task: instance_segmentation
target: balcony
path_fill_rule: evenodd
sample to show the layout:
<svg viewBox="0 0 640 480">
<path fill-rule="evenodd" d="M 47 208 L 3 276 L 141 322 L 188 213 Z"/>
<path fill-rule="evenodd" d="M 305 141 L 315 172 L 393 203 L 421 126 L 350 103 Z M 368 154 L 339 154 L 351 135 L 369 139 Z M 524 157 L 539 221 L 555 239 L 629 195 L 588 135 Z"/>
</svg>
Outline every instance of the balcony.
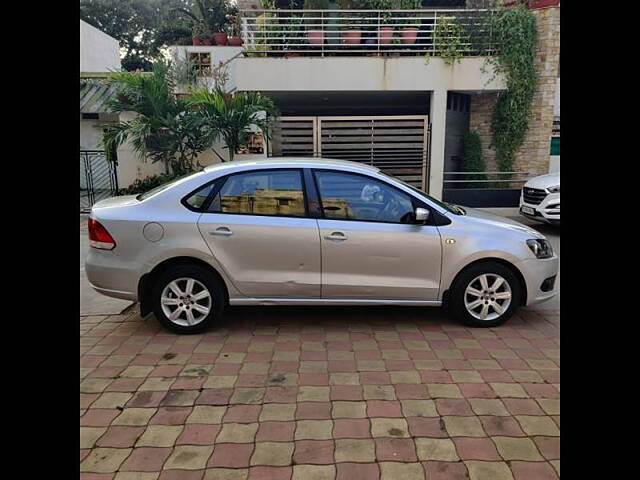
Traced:
<svg viewBox="0 0 640 480">
<path fill-rule="evenodd" d="M 444 57 L 451 52 L 467 57 L 491 55 L 494 50 L 490 24 L 491 10 L 448 9 L 390 10 L 319 10 L 258 9 L 242 11 L 242 33 L 245 55 L 250 57 L 335 56 L 421 56 Z"/>
</svg>

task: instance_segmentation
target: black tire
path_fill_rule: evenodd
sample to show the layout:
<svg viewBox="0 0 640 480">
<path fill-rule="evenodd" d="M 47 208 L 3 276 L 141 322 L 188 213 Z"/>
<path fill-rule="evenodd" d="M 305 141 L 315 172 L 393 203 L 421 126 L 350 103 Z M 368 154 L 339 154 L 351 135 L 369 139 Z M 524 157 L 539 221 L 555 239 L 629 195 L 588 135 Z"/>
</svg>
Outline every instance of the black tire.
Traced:
<svg viewBox="0 0 640 480">
<path fill-rule="evenodd" d="M 160 323 L 169 330 L 181 334 L 192 334 L 199 333 L 206 330 L 217 320 L 221 318 L 225 305 L 225 287 L 218 278 L 205 268 L 197 265 L 179 265 L 170 268 L 160 274 L 156 280 L 152 292 L 152 298 L 153 312 Z M 182 278 L 191 278 L 201 283 L 209 292 L 211 297 L 210 310 L 204 319 L 193 325 L 181 325 L 169 319 L 163 310 L 161 303 L 161 296 L 164 289 L 173 281 Z"/>
<path fill-rule="evenodd" d="M 508 320 L 514 312 L 522 304 L 522 288 L 519 280 L 512 270 L 508 267 L 500 263 L 493 261 L 484 261 L 472 265 L 463 270 L 454 281 L 450 290 L 449 303 L 449 308 L 450 312 L 454 318 L 469 326 L 485 328 L 499 326 Z M 505 311 L 495 319 L 489 320 L 484 320 L 474 317 L 467 309 L 465 305 L 465 292 L 470 283 L 475 279 L 484 274 L 493 274 L 501 276 L 508 284 L 511 291 L 511 302 Z"/>
</svg>

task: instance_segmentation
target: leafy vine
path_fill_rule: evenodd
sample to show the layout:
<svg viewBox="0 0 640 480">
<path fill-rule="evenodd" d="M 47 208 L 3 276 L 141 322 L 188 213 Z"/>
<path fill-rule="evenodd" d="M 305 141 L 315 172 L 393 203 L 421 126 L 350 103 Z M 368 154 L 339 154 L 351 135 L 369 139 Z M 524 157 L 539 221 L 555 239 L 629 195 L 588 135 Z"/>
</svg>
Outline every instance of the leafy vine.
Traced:
<svg viewBox="0 0 640 480">
<path fill-rule="evenodd" d="M 532 108 L 532 102 L 536 87 L 537 76 L 534 65 L 537 32 L 535 15 L 524 4 L 520 3 L 514 6 L 497 10 L 491 17 L 492 30 L 496 46 L 496 54 L 488 58 L 488 62 L 494 67 L 494 73 L 504 75 L 507 89 L 498 94 L 491 121 L 492 142 L 496 152 L 497 167 L 501 171 L 512 171 L 516 152 L 525 139 Z"/>
</svg>

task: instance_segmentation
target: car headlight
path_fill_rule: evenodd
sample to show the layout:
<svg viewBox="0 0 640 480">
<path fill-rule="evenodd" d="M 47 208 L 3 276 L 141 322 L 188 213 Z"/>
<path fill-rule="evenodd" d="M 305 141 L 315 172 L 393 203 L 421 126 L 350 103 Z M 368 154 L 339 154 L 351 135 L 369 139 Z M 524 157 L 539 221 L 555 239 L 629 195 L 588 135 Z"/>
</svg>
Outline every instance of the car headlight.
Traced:
<svg viewBox="0 0 640 480">
<path fill-rule="evenodd" d="M 558 186 L 554 186 L 547 189 L 549 193 L 560 193 L 560 185 L 556 185 Z"/>
<path fill-rule="evenodd" d="M 552 247 L 549 241 L 545 239 L 530 239 L 526 241 L 526 242 L 529 247 L 538 259 L 542 259 L 549 258 L 553 256 L 553 252 Z"/>
</svg>

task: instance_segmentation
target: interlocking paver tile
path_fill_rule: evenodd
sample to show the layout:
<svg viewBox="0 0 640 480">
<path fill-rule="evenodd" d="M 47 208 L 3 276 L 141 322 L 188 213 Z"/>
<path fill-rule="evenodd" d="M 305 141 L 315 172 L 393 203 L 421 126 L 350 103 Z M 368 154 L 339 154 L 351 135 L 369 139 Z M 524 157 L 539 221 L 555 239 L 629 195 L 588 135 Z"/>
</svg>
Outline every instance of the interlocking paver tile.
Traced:
<svg viewBox="0 0 640 480">
<path fill-rule="evenodd" d="M 221 425 L 217 424 L 206 425 L 198 424 L 189 424 L 184 426 L 184 428 L 177 439 L 176 444 L 180 445 L 184 444 L 195 445 L 212 445 L 216 437 L 221 429 Z"/>
<path fill-rule="evenodd" d="M 293 464 L 324 464 L 326 465 L 334 463 L 334 440 L 300 440 L 295 442 L 295 450 L 293 454 Z"/>
<path fill-rule="evenodd" d="M 290 442 L 286 443 L 282 442 L 256 442 L 255 449 L 250 460 L 250 464 L 253 466 L 257 465 L 274 466 L 287 466 L 291 464 L 291 461 L 294 450 L 294 443 Z"/>
<path fill-rule="evenodd" d="M 452 440 L 443 438 L 415 438 L 415 444 L 418 458 L 422 460 L 449 461 L 458 461 L 459 458 Z"/>
<path fill-rule="evenodd" d="M 554 480 L 558 478 L 558 475 L 552 466 L 545 462 L 527 462 L 515 461 L 510 464 L 514 476 L 516 480 L 526 480 L 535 478 L 537 480 Z"/>
<path fill-rule="evenodd" d="M 141 447 L 133 449 L 133 450 L 119 470 L 124 471 L 160 471 L 164 463 L 171 453 L 172 448 L 157 448 Z"/>
<path fill-rule="evenodd" d="M 464 462 L 468 468 L 470 480 L 513 480 L 513 476 L 507 464 L 502 462 L 469 461 Z"/>
<path fill-rule="evenodd" d="M 461 459 L 466 460 L 501 461 L 501 458 L 493 442 L 488 438 L 472 438 L 458 437 L 453 440 L 456 446 L 456 449 Z"/>
<path fill-rule="evenodd" d="M 293 471 L 292 480 L 334 480 L 336 477 L 336 469 L 335 465 L 293 465 Z"/>
<path fill-rule="evenodd" d="M 136 443 L 137 440 L 145 430 L 145 428 L 141 426 L 136 427 L 134 426 L 117 426 L 113 425 L 96 441 L 96 446 L 102 447 L 125 448 L 133 447 Z"/>
<path fill-rule="evenodd" d="M 376 311 L 351 309 L 346 321 L 324 320 L 324 312 L 308 312 L 302 317 L 284 310 L 267 323 L 236 311 L 237 319 L 201 335 L 178 336 L 134 315 L 81 317 L 81 480 L 283 480 L 324 478 L 346 480 L 412 479 L 447 480 L 557 478 L 559 474 L 559 359 L 557 317 L 524 309 L 505 327 L 474 330 L 446 320 L 426 323 L 391 309 L 378 316 Z M 100 465 L 96 452 L 105 456 Z"/>
<path fill-rule="evenodd" d="M 203 405 L 201 406 L 195 406 L 187 418 L 186 423 L 214 424 L 221 423 L 224 415 L 228 407 L 218 406 L 207 406 Z"/>
<path fill-rule="evenodd" d="M 337 473 L 336 480 L 378 480 L 380 473 L 378 465 L 374 463 L 337 463 Z"/>
<path fill-rule="evenodd" d="M 182 426 L 154 425 L 149 425 L 138 440 L 135 446 L 156 447 L 170 447 L 174 445 L 183 428 Z"/>
<path fill-rule="evenodd" d="M 296 421 L 295 440 L 323 440 L 332 438 L 332 434 L 333 424 L 332 420 L 301 420 Z"/>
<path fill-rule="evenodd" d="M 249 443 L 253 442 L 258 428 L 258 423 L 250 423 L 246 424 L 234 423 L 223 424 L 222 428 L 216 440 L 219 443 Z"/>
<path fill-rule="evenodd" d="M 557 425 L 550 417 L 544 416 L 537 416 L 517 415 L 516 418 L 525 433 L 530 436 L 559 436 L 559 430 Z"/>
<path fill-rule="evenodd" d="M 115 472 L 119 469 L 125 459 L 128 457 L 132 450 L 131 449 L 109 448 L 94 448 L 89 454 L 80 464 L 80 472 L 110 473 Z"/>
<path fill-rule="evenodd" d="M 107 427 L 80 427 L 80 448 L 92 448 L 98 439 L 107 431 Z"/>
<path fill-rule="evenodd" d="M 208 463 L 208 467 L 244 468 L 248 467 L 250 463 L 250 459 L 254 449 L 254 443 L 233 444 L 216 443 L 213 450 L 213 453 L 209 459 Z"/>
<path fill-rule="evenodd" d="M 497 399 L 493 399 L 471 398 L 469 402 L 473 411 L 476 415 L 484 415 L 505 416 L 509 416 L 509 413 L 506 408 L 504 404 L 501 400 Z"/>
<path fill-rule="evenodd" d="M 411 463 L 389 462 L 380 462 L 379 464 L 381 472 L 381 480 L 395 480 L 399 479 L 408 480 L 425 480 L 425 473 L 421 463 Z"/>
<path fill-rule="evenodd" d="M 376 450 L 376 457 L 378 461 L 389 461 L 412 462 L 417 462 L 416 448 L 412 439 L 396 438 L 378 438 L 375 440 Z"/>
<path fill-rule="evenodd" d="M 445 425 L 447 431 L 451 437 L 463 436 L 464 437 L 482 437 L 486 436 L 480 422 L 477 417 L 447 416 L 443 417 Z"/>
<path fill-rule="evenodd" d="M 409 437 L 407 421 L 403 418 L 371 418 L 371 432 L 373 437 L 394 437 L 398 438 L 403 437 Z"/>
<path fill-rule="evenodd" d="M 372 439 L 337 439 L 335 442 L 335 461 L 339 463 L 342 462 L 372 462 L 376 461 L 375 444 Z"/>
<path fill-rule="evenodd" d="M 506 437 L 494 437 L 492 438 L 495 443 L 500 454 L 504 460 L 540 461 L 544 460 L 538 451 L 534 442 L 528 438 Z"/>
</svg>

